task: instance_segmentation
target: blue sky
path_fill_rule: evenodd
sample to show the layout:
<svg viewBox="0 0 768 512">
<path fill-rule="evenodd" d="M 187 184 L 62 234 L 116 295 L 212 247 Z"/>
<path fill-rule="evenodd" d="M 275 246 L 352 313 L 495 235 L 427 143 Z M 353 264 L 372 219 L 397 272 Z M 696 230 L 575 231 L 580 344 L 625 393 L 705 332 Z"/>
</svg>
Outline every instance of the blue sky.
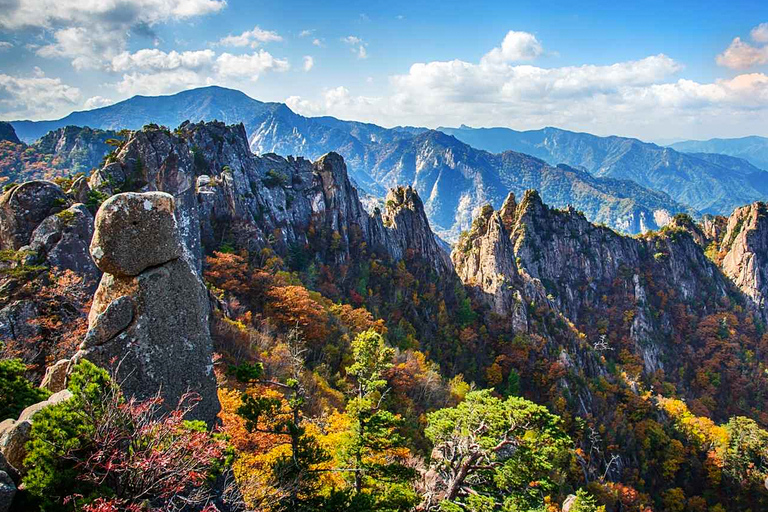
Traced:
<svg viewBox="0 0 768 512">
<path fill-rule="evenodd" d="M 0 0 L 0 118 L 55 118 L 74 110 L 104 105 L 138 94 L 166 94 L 206 84 L 230 86 L 264 101 L 282 101 L 304 115 L 328 115 L 383 124 L 505 126 L 527 130 L 549 125 L 596 133 L 637 136 L 649 140 L 768 134 L 768 2 L 753 0 L 722 2 L 585 2 L 547 1 L 461 2 L 349 2 L 201 0 Z"/>
</svg>

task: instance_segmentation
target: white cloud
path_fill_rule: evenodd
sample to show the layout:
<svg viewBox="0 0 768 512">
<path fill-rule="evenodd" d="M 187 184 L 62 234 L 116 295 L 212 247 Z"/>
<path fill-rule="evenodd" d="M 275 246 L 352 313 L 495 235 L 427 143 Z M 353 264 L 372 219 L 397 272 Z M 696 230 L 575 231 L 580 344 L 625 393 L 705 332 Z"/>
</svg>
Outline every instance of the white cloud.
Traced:
<svg viewBox="0 0 768 512">
<path fill-rule="evenodd" d="M 304 56 L 303 59 L 303 68 L 305 72 L 307 72 L 311 70 L 314 66 L 314 61 L 313 57 L 309 56 Z"/>
<path fill-rule="evenodd" d="M 230 35 L 221 39 L 218 43 L 219 45 L 228 46 L 241 47 L 250 46 L 251 48 L 255 48 L 264 43 L 273 42 L 279 42 L 283 40 L 282 36 L 273 31 L 263 30 L 256 25 L 252 30 L 246 31 L 239 35 Z"/>
<path fill-rule="evenodd" d="M 756 47 L 736 37 L 725 51 L 716 57 L 716 61 L 719 65 L 734 69 L 747 69 L 756 66 L 768 63 L 768 45 L 761 47 Z"/>
<path fill-rule="evenodd" d="M 28 27 L 39 27 L 51 29 L 63 24 L 83 24 L 91 22 L 108 23 L 132 27 L 137 23 L 153 24 L 176 19 L 185 19 L 217 12 L 226 7 L 226 1 L 222 0 L 106 0 L 102 1 L 86 0 L 19 0 L 14 2 L 5 3 L 4 9 L 0 14 L 0 25 L 12 29 Z"/>
<path fill-rule="evenodd" d="M 42 115 L 53 115 L 77 104 L 80 97 L 80 89 L 65 84 L 58 78 L 47 78 L 42 70 L 35 68 L 32 76 L 14 76 L 0 73 L 0 113 L 7 118 L 36 118 Z"/>
<path fill-rule="evenodd" d="M 750 33 L 751 37 L 755 42 L 760 43 L 768 43 L 768 23 L 761 23 L 761 24 L 753 28 Z"/>
<path fill-rule="evenodd" d="M 728 68 L 741 70 L 751 68 L 757 66 L 768 64 L 768 23 L 763 23 L 751 29 L 750 36 L 755 43 L 762 44 L 762 46 L 756 46 L 744 41 L 739 37 L 735 37 L 727 49 L 716 57 L 717 64 Z"/>
<path fill-rule="evenodd" d="M 124 50 L 131 34 L 141 34 L 154 37 L 152 27 L 158 24 L 178 20 L 183 20 L 217 12 L 226 6 L 226 0 L 16 0 L 4 3 L 4 8 L 0 10 L 0 27 L 7 30 L 43 29 L 42 35 L 50 34 L 53 38 L 38 48 L 38 55 L 51 58 L 69 58 L 76 69 L 95 68 Z"/>
<path fill-rule="evenodd" d="M 5 51 L 9 50 L 15 46 L 11 43 L 6 41 L 0 41 L 0 51 Z"/>
<path fill-rule="evenodd" d="M 322 99 L 318 102 L 304 99 L 299 96 L 293 96 L 286 98 L 285 103 L 294 111 L 306 116 L 319 115 L 331 112 L 359 112 L 376 106 L 380 103 L 382 99 L 373 97 L 357 96 L 352 95 L 346 87 L 341 86 L 324 90 L 322 94 Z"/>
<path fill-rule="evenodd" d="M 209 49 L 196 51 L 176 52 L 165 52 L 155 49 L 144 49 L 133 53 L 123 52 L 112 59 L 110 66 L 111 71 L 123 72 L 122 79 L 114 87 L 123 94 L 158 94 L 176 92 L 184 89 L 217 83 L 229 80 L 256 80 L 265 73 L 286 71 L 291 68 L 287 60 L 273 57 L 269 52 L 262 50 L 248 54 L 235 55 L 227 52 L 219 54 Z"/>
<path fill-rule="evenodd" d="M 307 37 L 311 35 L 315 32 L 315 29 L 304 29 L 306 30 L 302 30 L 299 34 L 299 37 L 302 38 Z"/>
<path fill-rule="evenodd" d="M 359 59 L 365 59 L 368 57 L 366 48 L 367 44 L 360 38 L 356 36 L 348 36 L 341 39 L 341 41 L 351 46 L 351 51 L 356 54 Z"/>
<path fill-rule="evenodd" d="M 102 107 L 110 105 L 114 103 L 114 101 L 110 99 L 99 96 L 94 96 L 89 98 L 84 102 L 83 107 L 88 110 Z"/>
<path fill-rule="evenodd" d="M 753 132 L 765 134 L 765 119 L 768 114 L 768 75 L 761 73 L 742 74 L 733 78 L 706 82 L 698 82 L 679 77 L 684 66 L 664 54 L 607 65 L 585 65 L 548 68 L 511 62 L 514 58 L 531 57 L 544 51 L 529 38 L 506 36 L 507 50 L 503 43 L 474 62 L 460 60 L 414 63 L 406 73 L 390 77 L 388 94 L 380 97 L 356 95 L 343 86 L 327 90 L 318 98 L 290 97 L 290 106 L 305 115 L 331 115 L 386 125 L 411 124 L 434 127 L 444 125 L 506 126 L 518 129 L 529 129 L 553 126 L 602 134 L 619 134 L 655 139 L 663 137 L 708 137 L 729 134 L 743 135 Z"/>
<path fill-rule="evenodd" d="M 155 49 L 143 49 L 134 53 L 124 52 L 113 58 L 111 62 L 111 70 L 118 72 L 122 72 L 130 70 L 171 70 L 180 68 L 195 69 L 200 69 L 211 66 L 214 62 L 216 54 L 213 50 L 187 51 L 181 53 L 174 51 L 168 53 Z"/>
<path fill-rule="evenodd" d="M 40 47 L 36 51 L 37 55 L 47 58 L 55 58 L 59 57 L 71 59 L 73 67 L 78 70 L 98 68 L 104 59 L 110 59 L 121 45 L 116 40 L 116 35 L 110 31 L 104 31 L 95 27 L 91 29 L 80 27 L 70 27 L 64 29 L 56 30 L 53 34 L 54 42 Z"/>
<path fill-rule="evenodd" d="M 323 40 L 316 38 L 312 41 L 313 46 L 322 47 L 324 46 L 323 41 Z"/>
<path fill-rule="evenodd" d="M 517 31 L 509 31 L 503 40 L 501 46 L 493 49 L 482 58 L 481 62 L 487 64 L 503 64 L 534 59 L 543 53 L 543 47 L 533 34 Z"/>
<path fill-rule="evenodd" d="M 215 83 L 213 78 L 205 74 L 186 69 L 175 69 L 171 70 L 149 73 L 134 72 L 123 75 L 121 81 L 114 86 L 120 93 L 131 96 L 139 94 L 154 95 L 178 92 L 190 88 L 211 85 Z"/>
<path fill-rule="evenodd" d="M 287 71 L 290 67 L 288 61 L 283 59 L 277 59 L 263 49 L 258 52 L 247 55 L 234 55 L 227 53 L 221 54 L 216 60 L 216 68 L 219 76 L 224 77 L 236 77 L 247 78 L 254 81 L 258 79 L 260 75 L 268 71 L 275 71 L 280 72 Z"/>
</svg>

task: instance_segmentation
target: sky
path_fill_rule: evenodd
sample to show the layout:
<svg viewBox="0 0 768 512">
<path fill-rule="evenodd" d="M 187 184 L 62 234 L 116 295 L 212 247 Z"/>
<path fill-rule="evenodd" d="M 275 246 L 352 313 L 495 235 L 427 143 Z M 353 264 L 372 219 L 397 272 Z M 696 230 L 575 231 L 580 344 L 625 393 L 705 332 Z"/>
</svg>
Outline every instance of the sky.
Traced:
<svg viewBox="0 0 768 512">
<path fill-rule="evenodd" d="M 169 94 L 196 87 L 214 84 L 238 89 L 258 100 L 284 102 L 299 114 L 333 116 L 385 125 L 505 127 L 524 130 L 552 126 L 598 134 L 631 136 L 654 141 L 768 135 L 768 0 L 630 2 L 614 1 L 409 1 L 365 2 L 201 0 L 0 0 L 0 119 L 56 119 L 73 111 L 100 107 L 137 95 Z"/>
</svg>

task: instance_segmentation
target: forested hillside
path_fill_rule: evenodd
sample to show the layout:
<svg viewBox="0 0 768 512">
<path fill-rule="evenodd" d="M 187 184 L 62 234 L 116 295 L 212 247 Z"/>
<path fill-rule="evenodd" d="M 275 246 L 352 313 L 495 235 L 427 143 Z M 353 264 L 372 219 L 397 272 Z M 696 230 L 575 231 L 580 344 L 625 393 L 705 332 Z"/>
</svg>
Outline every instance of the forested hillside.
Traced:
<svg viewBox="0 0 768 512">
<path fill-rule="evenodd" d="M 661 512 L 759 511 L 768 508 L 768 410 L 768 338 L 764 308 L 768 211 L 762 202 L 699 223 L 678 214 L 668 227 L 631 238 L 594 224 L 574 208 L 552 209 L 534 190 L 509 196 L 498 209 L 486 205 L 449 255 L 437 241 L 418 190 L 395 186 L 373 213 L 364 209 L 341 156 L 331 153 L 314 160 L 251 153 L 244 126 L 187 122 L 172 131 L 154 124 L 126 134 L 91 175 L 13 185 L 0 197 L 0 333 L 3 352 L 0 439 L 2 485 L 14 499 L 11 510 L 112 510 L 421 511 Z"/>
</svg>

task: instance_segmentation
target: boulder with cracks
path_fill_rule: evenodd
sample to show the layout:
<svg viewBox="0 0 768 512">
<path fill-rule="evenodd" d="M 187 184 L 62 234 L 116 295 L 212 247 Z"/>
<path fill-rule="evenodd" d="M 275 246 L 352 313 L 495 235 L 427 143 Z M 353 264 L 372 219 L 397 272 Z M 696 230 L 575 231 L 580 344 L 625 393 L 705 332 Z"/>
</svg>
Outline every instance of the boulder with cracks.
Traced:
<svg viewBox="0 0 768 512">
<path fill-rule="evenodd" d="M 194 392 L 200 395 L 200 402 L 187 419 L 198 419 L 212 425 L 219 410 L 212 360 L 212 344 L 208 323 L 209 307 L 206 288 L 187 260 L 183 258 L 180 239 L 174 216 L 174 198 L 168 194 L 160 192 L 117 194 L 104 203 L 97 214 L 91 253 L 97 265 L 104 273 L 95 295 L 89 318 L 89 330 L 74 360 L 83 358 L 113 371 L 125 395 L 145 399 L 160 393 L 167 408 L 174 408 L 185 393 Z"/>
</svg>

